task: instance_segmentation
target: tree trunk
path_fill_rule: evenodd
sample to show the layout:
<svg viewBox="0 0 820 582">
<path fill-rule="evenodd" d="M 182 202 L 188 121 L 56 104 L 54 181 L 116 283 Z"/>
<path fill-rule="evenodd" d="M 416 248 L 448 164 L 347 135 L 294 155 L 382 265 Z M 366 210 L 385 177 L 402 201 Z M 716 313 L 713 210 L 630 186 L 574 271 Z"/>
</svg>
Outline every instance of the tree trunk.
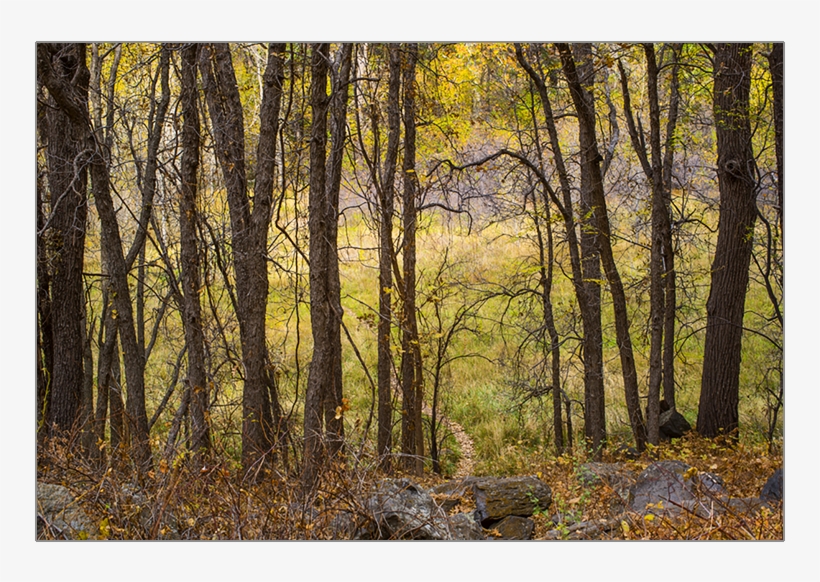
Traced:
<svg viewBox="0 0 820 582">
<path fill-rule="evenodd" d="M 554 248 L 549 203 L 546 193 L 544 193 L 544 220 L 546 231 L 546 255 L 545 248 L 537 205 L 537 196 L 533 196 L 533 212 L 539 251 L 539 265 L 542 291 L 541 296 L 545 332 L 544 345 L 549 337 L 549 349 L 544 351 L 550 354 L 553 412 L 553 424 L 556 455 L 560 457 L 564 452 L 560 368 L 560 347 L 558 333 L 555 325 L 551 295 L 553 280 Z"/>
<path fill-rule="evenodd" d="M 586 87 L 592 85 L 591 45 L 579 45 L 579 53 L 586 62 L 577 69 L 569 45 L 558 43 L 563 69 L 568 82 L 579 121 L 579 137 L 582 173 L 582 200 L 584 196 L 584 175 L 589 187 L 590 213 L 593 218 L 594 234 L 602 265 L 611 289 L 616 328 L 616 335 L 622 368 L 625 396 L 631 428 L 639 451 L 645 449 L 646 429 L 640 407 L 639 394 L 633 352 L 631 342 L 624 289 L 614 260 L 609 222 L 600 167 L 600 163 L 603 159 L 598 151 L 595 129 L 595 118 L 594 99 L 591 92 Z"/>
<path fill-rule="evenodd" d="M 674 372 L 675 348 L 676 290 L 675 252 L 672 238 L 671 217 L 672 173 L 676 140 L 675 136 L 680 102 L 679 85 L 680 55 L 682 44 L 673 45 L 675 60 L 671 71 L 670 94 L 665 148 L 663 164 L 663 184 L 665 212 L 669 223 L 668 233 L 662 250 L 665 270 L 664 285 L 664 310 L 663 387 L 663 398 L 671 409 L 676 410 Z"/>
<path fill-rule="evenodd" d="M 324 454 L 322 419 L 324 398 L 331 385 L 332 348 L 328 343 L 327 330 L 330 324 L 331 310 L 328 285 L 329 251 L 327 247 L 328 225 L 326 174 L 327 118 L 329 101 L 327 93 L 327 81 L 329 56 L 329 44 L 312 44 L 310 99 L 311 116 L 309 205 L 310 298 L 311 326 L 314 343 L 305 401 L 304 424 L 304 448 L 302 478 L 303 489 L 307 492 L 315 486 Z"/>
<path fill-rule="evenodd" d="M 415 115 L 415 71 L 418 49 L 417 44 L 408 44 L 406 50 L 402 81 L 404 92 L 404 139 L 405 147 L 403 163 L 404 179 L 403 204 L 403 271 L 402 358 L 401 363 L 402 385 L 402 452 L 405 456 L 405 468 L 419 476 L 423 473 L 423 443 L 421 417 L 423 386 L 420 372 L 421 360 L 415 303 L 416 261 L 416 210 L 417 182 L 415 166 L 415 138 L 416 134 Z"/>
<path fill-rule="evenodd" d="M 711 284 L 707 307 L 707 323 L 702 381 L 697 424 L 698 433 L 707 437 L 733 433 L 738 427 L 739 382 L 743 318 L 756 215 L 756 170 L 751 144 L 749 102 L 752 49 L 751 44 L 717 44 L 714 57 L 714 111 L 717 140 L 717 171 L 720 195 L 720 216 L 717 245 L 711 271 Z"/>
<path fill-rule="evenodd" d="M 339 202 L 343 159 L 347 128 L 346 119 L 353 45 L 347 42 L 338 50 L 331 72 L 331 95 L 329 105 L 331 144 L 326 171 L 327 204 L 326 208 L 327 216 L 328 287 L 330 307 L 328 327 L 325 331 L 331 351 L 330 372 L 331 376 L 329 387 L 324 397 L 325 429 L 327 440 L 328 453 L 331 458 L 342 451 L 344 439 L 343 398 L 341 353 L 341 328 L 343 312 L 341 304 L 341 290 L 337 241 L 338 231 Z"/>
<path fill-rule="evenodd" d="M 57 433 L 70 431 L 78 417 L 83 385 L 83 308 L 84 302 L 82 277 L 87 213 L 87 171 L 88 151 L 87 108 L 89 73 L 86 64 L 86 46 L 82 44 L 39 44 L 38 49 L 38 79 L 49 91 L 49 102 L 46 114 L 46 147 L 51 215 L 49 227 L 49 239 L 53 266 L 50 280 L 53 365 L 48 402 L 47 421 L 49 428 Z"/>
<path fill-rule="evenodd" d="M 225 181 L 231 221 L 234 267 L 238 300 L 236 305 L 244 370 L 242 447 L 242 462 L 245 473 L 253 471 L 255 476 L 271 463 L 275 439 L 269 392 L 269 382 L 266 360 L 265 321 L 268 284 L 266 256 L 267 248 L 267 232 L 270 225 L 274 176 L 276 140 L 283 79 L 283 45 L 269 45 L 260 113 L 260 134 L 257 152 L 257 162 L 253 209 L 248 196 L 244 154 L 244 122 L 242 108 L 229 48 L 226 44 L 203 45 L 200 54 L 200 67 L 216 144 L 217 156 Z"/>
<path fill-rule="evenodd" d="M 45 227 L 45 216 L 43 207 L 45 203 L 45 193 L 39 172 L 38 171 L 37 186 L 37 228 L 38 232 L 37 243 L 37 311 L 38 315 L 37 336 L 37 403 L 38 441 L 47 434 L 46 419 L 47 406 L 53 374 L 53 333 L 50 292 L 50 279 L 45 237 L 42 232 Z M 38 128 L 44 138 L 44 129 Z M 41 116 L 38 111 L 38 124 L 41 120 Z"/>
<path fill-rule="evenodd" d="M 773 43 L 771 51 L 768 56 L 769 67 L 772 80 L 773 96 L 773 116 L 775 132 L 775 144 L 777 175 L 777 195 L 778 199 L 777 214 L 780 228 L 782 233 L 782 222 L 784 198 L 783 148 L 784 114 L 784 73 L 783 69 L 784 43 Z"/>
<path fill-rule="evenodd" d="M 197 203 L 197 175 L 199 163 L 199 140 L 200 128 L 198 108 L 197 75 L 197 62 L 198 44 L 192 43 L 182 48 L 181 77 L 181 95 L 183 122 L 182 133 L 182 156 L 180 174 L 181 183 L 179 207 L 180 225 L 180 258 L 182 273 L 182 318 L 186 344 L 188 348 L 187 382 L 192 395 L 190 405 L 192 428 L 191 449 L 195 452 L 197 465 L 201 465 L 203 454 L 211 447 L 207 413 L 208 409 L 208 386 L 206 377 L 204 344 L 199 291 L 200 287 L 200 264 L 196 222 L 198 214 Z"/>
<path fill-rule="evenodd" d="M 538 90 L 544 113 L 555 165 L 559 178 L 562 200 L 558 199 L 555 193 L 550 191 L 549 185 L 543 175 L 540 178 L 546 191 L 553 200 L 562 216 L 569 248 L 573 285 L 581 314 L 583 329 L 585 417 L 585 436 L 589 439 L 596 456 L 600 456 L 606 437 L 605 410 L 605 398 L 603 380 L 603 364 L 601 342 L 600 306 L 591 305 L 585 284 L 582 268 L 582 258 L 573 213 L 572 191 L 561 148 L 551 104 L 544 79 L 538 74 L 526 60 L 520 45 L 516 45 L 517 60 L 526 71 Z M 567 399 L 568 447 L 572 447 L 569 408 L 569 404 Z"/>
<path fill-rule="evenodd" d="M 671 166 L 673 159 L 673 137 L 677 112 L 677 92 L 674 86 L 670 97 L 669 120 L 667 126 L 666 155 L 661 159 L 660 110 L 658 92 L 658 69 L 653 44 L 644 44 L 646 59 L 650 121 L 650 156 L 646 151 L 644 139 L 635 123 L 632 110 L 627 75 L 620 60 L 619 65 L 624 101 L 624 111 L 633 147 L 638 157 L 651 188 L 651 225 L 650 270 L 650 347 L 647 416 L 647 437 L 649 444 L 658 445 L 660 437 L 659 425 L 661 385 L 667 375 L 665 390 L 671 397 L 666 403 L 674 407 L 674 386 L 669 384 L 672 380 L 673 353 L 672 348 L 675 343 L 664 342 L 665 333 L 673 339 L 674 329 L 674 273 L 669 269 L 672 258 L 671 228 L 664 175 L 668 170 L 671 179 Z M 669 298 L 673 307 L 671 315 L 665 304 Z M 673 68 L 673 77 L 678 73 Z"/>
<path fill-rule="evenodd" d="M 393 422 L 392 399 L 392 359 L 391 348 L 392 293 L 393 287 L 392 270 L 393 254 L 392 227 L 395 192 L 395 177 L 400 135 L 400 88 L 401 58 L 398 45 L 392 44 L 389 49 L 388 126 L 388 140 L 380 191 L 379 299 L 378 349 L 378 453 L 382 461 L 382 468 L 389 472 L 391 465 L 389 454 L 392 448 L 392 428 Z"/>
<path fill-rule="evenodd" d="M 124 362 L 127 390 L 126 413 L 133 458 L 142 473 L 148 473 L 152 464 L 147 415 L 145 408 L 144 381 L 144 369 L 145 363 L 138 345 L 134 322 L 130 291 L 128 285 L 128 267 L 122 253 L 122 241 L 115 211 L 109 188 L 109 176 L 107 163 L 100 153 L 96 153 L 92 161 L 91 172 L 92 187 L 97 208 L 101 223 L 101 235 L 102 245 L 108 249 L 111 286 L 113 297 L 113 308 L 112 317 L 117 321 Z"/>
</svg>

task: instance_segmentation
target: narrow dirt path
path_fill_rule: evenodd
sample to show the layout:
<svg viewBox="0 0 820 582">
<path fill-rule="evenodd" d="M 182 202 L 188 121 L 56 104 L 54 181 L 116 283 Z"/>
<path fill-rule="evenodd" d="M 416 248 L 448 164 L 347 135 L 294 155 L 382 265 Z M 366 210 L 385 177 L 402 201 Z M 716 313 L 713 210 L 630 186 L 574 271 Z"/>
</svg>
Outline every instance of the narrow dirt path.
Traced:
<svg viewBox="0 0 820 582">
<path fill-rule="evenodd" d="M 444 429 L 453 434 L 461 452 L 461 456 L 452 479 L 460 479 L 473 474 L 475 464 L 473 455 L 474 453 L 474 446 L 472 438 L 466 433 L 461 425 L 451 420 L 447 416 L 440 415 L 439 418 Z M 423 413 L 432 417 L 432 409 L 426 402 L 423 406 Z"/>
<path fill-rule="evenodd" d="M 461 456 L 454 472 L 453 479 L 460 479 L 472 475 L 475 467 L 474 454 L 474 444 L 472 439 L 466 432 L 461 425 L 451 420 L 445 416 L 439 413 L 439 420 L 446 431 L 453 434 L 461 452 Z M 401 389 L 396 378 L 392 378 L 392 389 L 400 401 L 401 398 Z M 432 409 L 428 403 L 423 403 L 422 413 L 430 417 L 432 416 Z"/>
</svg>

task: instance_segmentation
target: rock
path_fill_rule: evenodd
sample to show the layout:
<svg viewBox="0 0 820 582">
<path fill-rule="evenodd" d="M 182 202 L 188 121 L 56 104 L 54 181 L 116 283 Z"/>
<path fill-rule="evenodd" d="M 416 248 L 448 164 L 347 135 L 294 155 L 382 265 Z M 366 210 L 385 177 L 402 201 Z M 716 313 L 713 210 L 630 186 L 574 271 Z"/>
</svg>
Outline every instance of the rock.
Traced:
<svg viewBox="0 0 820 582">
<path fill-rule="evenodd" d="M 730 498 L 726 500 L 726 509 L 737 514 L 744 515 L 749 515 L 757 512 L 765 504 L 760 498 L 750 497 L 748 498 Z"/>
<path fill-rule="evenodd" d="M 65 487 L 59 485 L 37 482 L 37 539 L 85 539 L 97 537 L 98 527 L 88 514 L 81 508 L 71 492 Z"/>
<path fill-rule="evenodd" d="M 724 495 L 717 497 L 702 497 L 681 502 L 681 509 L 704 519 L 711 519 L 718 515 L 727 513 L 742 516 L 748 516 L 757 512 L 764 503 L 758 498 L 729 498 Z"/>
<path fill-rule="evenodd" d="M 452 535 L 452 539 L 457 540 L 481 540 L 486 539 L 481 525 L 476 522 L 473 514 L 464 513 L 460 513 L 449 517 L 450 528 Z"/>
<path fill-rule="evenodd" d="M 365 503 L 365 509 L 369 518 L 368 523 L 358 531 L 356 537 L 360 539 L 451 539 L 452 535 L 449 529 L 449 523 L 445 513 L 425 490 L 408 479 L 386 479 L 378 484 Z"/>
<path fill-rule="evenodd" d="M 531 519 L 517 516 L 508 516 L 496 524 L 492 528 L 501 535 L 492 539 L 515 540 L 531 540 L 534 531 L 535 525 Z"/>
<path fill-rule="evenodd" d="M 329 527 L 331 534 L 331 539 L 338 540 L 354 539 L 358 530 L 357 524 L 353 513 L 346 511 L 340 511 L 333 516 L 330 522 Z"/>
<path fill-rule="evenodd" d="M 629 488 L 634 485 L 638 476 L 623 463 L 612 463 L 590 462 L 579 466 L 576 473 L 579 482 L 585 486 L 596 486 L 605 484 L 611 488 L 624 500 L 628 500 L 629 492 Z"/>
<path fill-rule="evenodd" d="M 760 497 L 762 501 L 771 503 L 775 502 L 779 502 L 783 500 L 783 470 L 781 468 L 776 470 L 772 476 L 767 481 L 764 485 L 761 492 Z"/>
<path fill-rule="evenodd" d="M 472 485 L 476 503 L 475 520 L 483 525 L 498 521 L 510 515 L 525 517 L 531 516 L 537 508 L 541 511 L 545 511 L 550 505 L 552 497 L 551 489 L 544 483 L 534 476 L 524 476 L 507 478 L 488 478 L 479 480 Z"/>
<path fill-rule="evenodd" d="M 679 438 L 683 436 L 693 428 L 683 415 L 673 409 L 670 409 L 661 413 L 659 419 L 659 424 L 660 432 L 665 436 L 669 438 Z"/>
<path fill-rule="evenodd" d="M 608 532 L 616 528 L 620 522 L 616 519 L 599 519 L 579 522 L 567 527 L 549 530 L 545 535 L 545 539 L 551 540 L 562 539 L 599 539 Z"/>
<path fill-rule="evenodd" d="M 577 513 L 569 512 L 560 512 L 553 514 L 550 518 L 551 524 L 558 526 L 558 525 L 567 526 L 574 524 L 578 521 Z"/>
<path fill-rule="evenodd" d="M 675 460 L 653 462 L 639 475 L 636 483 L 629 489 L 631 509 L 641 513 L 677 513 L 684 509 L 684 502 L 696 500 L 702 498 L 713 499 L 725 493 L 722 480 L 719 476 L 709 473 L 700 473 L 690 478 L 684 477 L 691 467 L 685 463 Z"/>
<path fill-rule="evenodd" d="M 726 495 L 725 484 L 723 480 L 719 475 L 709 472 L 700 472 L 697 476 L 697 485 L 699 485 L 701 492 L 709 494 L 711 496 L 722 496 Z"/>
<path fill-rule="evenodd" d="M 430 493 L 436 502 L 441 506 L 444 511 L 448 513 L 458 505 L 464 499 L 473 500 L 473 485 L 488 479 L 488 478 L 469 476 L 462 479 L 453 480 L 442 483 L 430 489 Z"/>
</svg>

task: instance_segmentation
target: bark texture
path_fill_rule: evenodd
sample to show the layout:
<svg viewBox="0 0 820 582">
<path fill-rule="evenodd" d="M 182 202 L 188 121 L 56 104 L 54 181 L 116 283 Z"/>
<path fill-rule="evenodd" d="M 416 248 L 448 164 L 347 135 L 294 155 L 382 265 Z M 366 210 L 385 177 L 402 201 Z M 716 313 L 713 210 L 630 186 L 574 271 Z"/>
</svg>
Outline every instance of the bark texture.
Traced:
<svg viewBox="0 0 820 582">
<path fill-rule="evenodd" d="M 192 43 L 182 48 L 181 61 L 181 95 L 183 122 L 182 133 L 182 155 L 180 173 L 181 184 L 179 205 L 180 227 L 180 256 L 182 275 L 182 317 L 188 356 L 187 369 L 187 383 L 192 394 L 190 406 L 191 416 L 191 449 L 198 455 L 209 449 L 210 441 L 207 417 L 208 403 L 208 387 L 206 375 L 204 343 L 200 302 L 200 256 L 197 235 L 197 175 L 199 163 L 200 128 L 198 107 L 197 68 L 198 44 Z"/>
<path fill-rule="evenodd" d="M 405 58 L 402 69 L 404 128 L 404 156 L 402 169 L 404 173 L 403 204 L 403 224 L 404 234 L 402 254 L 403 262 L 403 291 L 401 380 L 402 384 L 402 452 L 405 456 L 405 467 L 419 476 L 423 471 L 423 436 L 421 420 L 423 387 L 421 373 L 421 356 L 416 315 L 416 236 L 417 218 L 416 201 L 418 184 L 415 167 L 416 110 L 415 79 L 418 48 L 417 44 L 408 44 L 405 48 Z"/>
<path fill-rule="evenodd" d="M 593 81 L 591 69 L 591 46 L 579 45 L 579 57 L 584 65 L 577 67 L 569 45 L 558 43 L 558 48 L 561 55 L 563 70 L 569 84 L 573 102 L 579 119 L 579 135 L 582 175 L 582 198 L 585 192 L 584 181 L 589 189 L 590 213 L 593 219 L 595 241 L 611 292 L 616 326 L 616 335 L 621 363 L 626 403 L 632 431 L 638 450 L 644 450 L 646 439 L 646 429 L 640 407 L 637 377 L 628 323 L 625 293 L 613 256 L 611 235 L 600 165 L 603 159 L 598 150 L 595 129 L 595 113 L 594 100 L 591 90 Z"/>
<path fill-rule="evenodd" d="M 53 353 L 51 376 L 48 386 L 47 424 L 56 434 L 70 431 L 78 417 L 83 387 L 83 344 L 84 304 L 82 276 L 87 212 L 87 166 L 90 158 L 87 109 L 89 73 L 86 63 L 86 45 L 78 44 L 38 44 L 37 49 L 38 82 L 49 90 L 44 124 L 48 173 L 48 187 L 51 214 L 47 230 L 51 261 L 50 286 L 50 322 L 52 337 L 50 342 Z"/>
<path fill-rule="evenodd" d="M 392 429 L 393 421 L 392 398 L 392 357 L 391 350 L 392 292 L 393 288 L 392 265 L 394 260 L 392 227 L 395 193 L 395 177 L 400 137 L 400 94 L 401 72 L 400 53 L 397 45 L 391 45 L 389 49 L 389 81 L 387 109 L 388 113 L 388 141 L 380 187 L 379 264 L 379 307 L 378 340 L 378 452 L 382 460 L 382 469 L 390 470 L 390 454 L 392 447 Z"/>
<path fill-rule="evenodd" d="M 731 433 L 737 429 L 743 317 L 753 242 L 753 231 L 756 218 L 756 170 L 751 144 L 751 132 L 749 116 L 749 101 L 752 52 L 752 45 L 743 43 L 717 44 L 715 52 L 713 102 L 717 140 L 717 171 L 720 194 L 720 218 L 717 244 L 711 271 L 711 284 L 707 307 L 707 323 L 702 381 L 697 424 L 697 431 L 708 438 Z"/>
<path fill-rule="evenodd" d="M 324 457 L 323 434 L 323 405 L 326 392 L 333 382 L 332 349 L 327 340 L 327 331 L 330 325 L 331 311 L 329 281 L 330 258 L 327 238 L 329 232 L 327 207 L 326 170 L 327 124 L 329 101 L 327 93 L 327 81 L 330 57 L 328 43 L 312 44 L 310 97 L 311 117 L 309 198 L 310 299 L 312 335 L 314 339 L 313 354 L 310 366 L 305 402 L 304 425 L 304 449 L 302 475 L 302 486 L 307 491 L 314 487 Z"/>
<path fill-rule="evenodd" d="M 257 474 L 272 463 L 276 440 L 272 409 L 269 371 L 267 367 L 267 348 L 265 338 L 265 321 L 268 287 L 266 254 L 268 229 L 271 217 L 278 118 L 282 92 L 284 59 L 284 44 L 269 45 L 260 113 L 260 127 L 253 204 L 248 196 L 244 146 L 244 117 L 229 47 L 225 44 L 209 44 L 202 47 L 199 62 L 216 145 L 217 156 L 225 182 L 230 214 L 237 300 L 236 304 L 244 371 L 242 449 L 243 470 Z"/>
</svg>

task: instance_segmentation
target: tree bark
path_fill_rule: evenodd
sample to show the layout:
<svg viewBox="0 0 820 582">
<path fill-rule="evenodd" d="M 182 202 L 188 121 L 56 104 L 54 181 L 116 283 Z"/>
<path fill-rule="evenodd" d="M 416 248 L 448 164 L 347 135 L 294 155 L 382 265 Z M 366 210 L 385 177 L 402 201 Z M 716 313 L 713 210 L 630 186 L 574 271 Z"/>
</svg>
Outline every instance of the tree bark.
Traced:
<svg viewBox="0 0 820 582">
<path fill-rule="evenodd" d="M 583 334 L 584 389 L 585 405 L 585 436 L 589 440 L 596 455 L 600 455 L 606 436 L 605 409 L 605 397 L 603 381 L 603 368 L 600 305 L 600 296 L 596 307 L 594 296 L 590 299 L 582 267 L 582 251 L 578 239 L 573 213 L 572 190 L 558 135 L 554 116 L 545 81 L 526 60 L 520 45 L 516 45 L 517 60 L 526 71 L 538 90 L 544 112 L 554 162 L 559 179 L 562 201 L 549 189 L 549 185 L 544 176 L 540 177 L 546 191 L 553 200 L 562 216 L 567 237 L 569 249 L 573 284 L 582 318 Z M 568 426 L 571 421 L 567 410 L 568 433 L 568 444 L 571 448 L 571 431 Z"/>
<path fill-rule="evenodd" d="M 743 43 L 734 44 L 723 43 L 716 46 L 714 57 L 714 77 L 713 102 L 717 141 L 717 172 L 720 195 L 720 216 L 717 245 L 711 271 L 711 284 L 707 307 L 707 323 L 702 381 L 697 424 L 698 433 L 707 437 L 733 433 L 738 427 L 739 376 L 740 372 L 743 317 L 753 242 L 753 231 L 756 218 L 756 169 L 751 144 L 749 105 L 752 45 Z"/>
<path fill-rule="evenodd" d="M 37 403 L 38 441 L 47 434 L 46 419 L 47 406 L 53 375 L 53 331 L 51 309 L 50 287 L 51 287 L 45 238 L 42 232 L 45 227 L 45 216 L 44 209 L 46 192 L 38 171 L 37 184 L 37 228 L 38 232 L 37 243 L 37 312 L 38 316 L 37 327 Z M 41 127 L 37 129 L 45 138 L 45 129 Z M 41 121 L 42 115 L 38 112 L 38 125 Z"/>
<path fill-rule="evenodd" d="M 182 133 L 182 156 L 180 174 L 181 184 L 179 206 L 180 228 L 180 258 L 182 273 L 182 318 L 186 343 L 188 347 L 187 381 L 191 395 L 190 405 L 192 429 L 191 448 L 195 453 L 197 464 L 201 464 L 203 455 L 210 447 L 210 438 L 208 422 L 208 386 L 206 377 L 204 343 L 200 302 L 200 272 L 199 245 L 197 237 L 197 175 L 199 164 L 200 128 L 198 107 L 197 68 L 198 45 L 192 42 L 181 50 L 181 95 L 183 122 Z"/>
<path fill-rule="evenodd" d="M 646 439 L 646 429 L 640 407 L 638 386 L 628 320 L 624 288 L 614 260 L 609 222 L 599 162 L 604 161 L 598 150 L 595 129 L 595 119 L 594 98 L 586 86 L 592 86 L 591 63 L 591 47 L 578 47 L 582 58 L 588 61 L 577 68 L 569 45 L 560 42 L 557 46 L 561 55 L 563 70 L 568 82 L 579 121 L 579 137 L 582 173 L 582 199 L 584 195 L 584 175 L 589 188 L 590 213 L 593 219 L 595 242 L 611 290 L 616 328 L 616 335 L 622 368 L 625 396 L 630 423 L 638 451 L 644 450 Z"/>
<path fill-rule="evenodd" d="M 248 196 L 244 154 L 244 117 L 229 48 L 226 44 L 204 44 L 200 53 L 200 66 L 216 145 L 217 155 L 226 186 L 232 233 L 233 261 L 236 278 L 237 306 L 244 372 L 242 450 L 243 471 L 258 475 L 273 462 L 272 453 L 276 443 L 271 408 L 268 371 L 266 365 L 265 319 L 268 285 L 266 256 L 267 248 L 267 233 L 271 218 L 276 142 L 283 78 L 283 44 L 269 46 L 260 114 L 260 134 L 257 152 L 257 162 L 253 209 Z"/>
<path fill-rule="evenodd" d="M 133 458 L 141 472 L 146 473 L 150 470 L 152 463 L 147 416 L 145 407 L 144 372 L 145 363 L 137 341 L 130 290 L 128 286 L 128 267 L 122 253 L 122 240 L 112 199 L 110 194 L 108 164 L 99 152 L 94 155 L 91 167 L 92 188 L 101 224 L 101 242 L 109 251 L 109 263 L 113 305 L 112 317 L 117 321 L 123 356 L 127 389 L 126 413 Z"/>
<path fill-rule="evenodd" d="M 403 166 L 404 178 L 403 201 L 403 278 L 402 351 L 401 367 L 402 381 L 402 452 L 405 456 L 405 468 L 418 476 L 423 473 L 423 439 L 421 415 L 423 388 L 421 374 L 421 358 L 416 313 L 416 218 L 417 177 L 415 167 L 416 128 L 415 117 L 415 72 L 418 49 L 417 44 L 408 44 L 405 48 L 405 60 L 402 73 L 404 120 L 404 153 Z"/>
<path fill-rule="evenodd" d="M 324 398 L 332 383 L 332 349 L 327 340 L 327 330 L 330 324 L 331 312 L 328 272 L 330 259 L 327 241 L 329 228 L 328 223 L 326 175 L 327 120 L 329 101 L 327 90 L 327 81 L 329 58 L 329 43 L 312 44 L 310 97 L 311 117 L 309 203 L 310 302 L 311 326 L 314 343 L 305 401 L 304 424 L 304 448 L 302 478 L 303 489 L 307 492 L 315 486 L 324 455 L 322 419 Z"/>
<path fill-rule="evenodd" d="M 672 345 L 663 338 L 674 334 L 674 308 L 671 313 L 665 308 L 669 299 L 674 307 L 674 272 L 669 268 L 672 258 L 671 228 L 664 175 L 667 170 L 671 178 L 671 166 L 673 159 L 673 137 L 677 113 L 677 94 L 675 86 L 670 97 L 669 120 L 667 127 L 666 156 L 661 156 L 661 127 L 658 88 L 658 68 L 653 44 L 648 43 L 643 46 L 646 58 L 648 93 L 650 113 L 650 156 L 646 150 L 643 136 L 638 134 L 632 110 L 626 71 L 619 60 L 619 65 L 624 101 L 624 111 L 632 143 L 651 188 L 650 307 L 650 346 L 647 418 L 647 438 L 649 443 L 657 445 L 659 441 L 660 396 L 664 373 L 668 376 L 664 391 L 670 394 L 669 407 L 674 406 L 674 385 L 670 386 L 673 360 L 664 361 L 665 356 L 672 357 Z M 678 73 L 673 68 L 673 78 Z"/>
<path fill-rule="evenodd" d="M 675 347 L 675 327 L 677 307 L 676 298 L 677 285 L 675 263 L 675 253 L 671 225 L 672 173 L 676 143 L 676 131 L 680 99 L 679 86 L 680 56 L 682 44 L 673 45 L 674 61 L 671 72 L 669 104 L 663 165 L 663 180 L 664 204 L 669 225 L 668 236 L 664 240 L 664 245 L 662 250 L 665 270 L 664 285 L 664 337 L 663 360 L 663 399 L 671 409 L 676 410 L 674 373 Z"/>
<path fill-rule="evenodd" d="M 781 233 L 783 226 L 782 222 L 784 198 L 783 148 L 784 116 L 784 73 L 783 69 L 784 53 L 784 43 L 773 43 L 772 49 L 768 56 L 773 92 L 773 116 L 775 132 L 775 144 L 777 175 L 777 193 L 778 197 L 777 214 Z"/>
<path fill-rule="evenodd" d="M 89 73 L 86 63 L 86 45 L 79 44 L 38 44 L 38 80 L 49 92 L 48 107 L 45 114 L 46 148 L 51 215 L 48 228 L 53 267 L 50 279 L 53 365 L 48 402 L 47 423 L 52 434 L 65 433 L 73 428 L 78 416 L 83 386 L 83 283 L 82 278 L 87 210 L 87 164 L 89 160 L 87 114 Z"/>
<path fill-rule="evenodd" d="M 392 448 L 392 428 L 393 422 L 392 399 L 392 365 L 391 342 L 392 299 L 393 281 L 392 277 L 393 247 L 392 233 L 395 191 L 395 177 L 400 136 L 400 107 L 401 57 L 399 47 L 394 44 L 389 47 L 389 80 L 387 110 L 388 114 L 388 140 L 380 191 L 379 294 L 378 359 L 378 453 L 382 461 L 382 468 L 389 472 L 391 465 L 389 454 Z"/>
<path fill-rule="evenodd" d="M 353 45 L 346 42 L 338 51 L 331 71 L 331 95 L 329 105 L 331 145 L 327 161 L 326 194 L 327 204 L 326 208 L 327 216 L 326 222 L 328 229 L 326 240 L 328 259 L 328 287 L 330 307 L 328 327 L 325 331 L 331 351 L 330 383 L 324 397 L 325 425 L 328 453 L 331 458 L 343 450 L 344 435 L 343 402 L 341 348 L 341 328 L 343 313 L 341 302 L 341 289 L 338 252 L 338 218 L 343 156 L 347 132 L 346 119 Z"/>
</svg>

